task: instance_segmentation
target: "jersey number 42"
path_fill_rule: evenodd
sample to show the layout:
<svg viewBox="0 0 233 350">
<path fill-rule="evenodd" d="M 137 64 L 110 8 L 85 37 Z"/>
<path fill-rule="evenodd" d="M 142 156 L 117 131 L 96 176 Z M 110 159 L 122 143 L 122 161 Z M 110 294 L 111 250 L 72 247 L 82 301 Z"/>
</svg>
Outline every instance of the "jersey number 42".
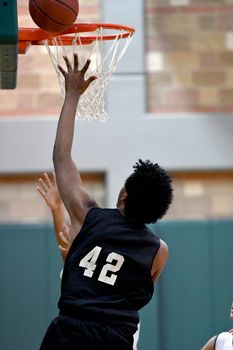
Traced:
<svg viewBox="0 0 233 350">
<path fill-rule="evenodd" d="M 107 256 L 106 260 L 106 264 L 104 264 L 99 275 L 98 280 L 105 283 L 112 285 L 114 285 L 118 276 L 114 274 L 120 270 L 122 266 L 124 261 L 124 257 L 123 256 L 113 252 Z M 101 252 L 102 248 L 98 246 L 94 247 L 89 253 L 85 255 L 83 259 L 80 261 L 79 266 L 85 268 L 84 275 L 91 278 L 93 275 L 97 265 L 97 260 Z M 113 273 L 108 273 L 111 272 Z"/>
</svg>

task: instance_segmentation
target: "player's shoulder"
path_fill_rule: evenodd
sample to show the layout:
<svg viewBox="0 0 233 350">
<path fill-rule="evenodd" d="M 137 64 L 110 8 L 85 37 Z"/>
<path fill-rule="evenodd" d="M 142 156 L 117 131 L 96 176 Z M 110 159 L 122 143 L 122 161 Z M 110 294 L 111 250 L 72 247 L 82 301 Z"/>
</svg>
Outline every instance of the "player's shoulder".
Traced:
<svg viewBox="0 0 233 350">
<path fill-rule="evenodd" d="M 169 249 L 167 244 L 164 240 L 160 239 L 160 246 L 159 253 L 161 254 L 161 258 L 166 261 L 167 261 L 169 252 Z"/>
<path fill-rule="evenodd" d="M 168 252 L 169 248 L 168 250 L 168 245 L 167 244 L 164 240 L 160 239 L 160 247 L 163 252 Z"/>
<path fill-rule="evenodd" d="M 98 206 L 94 206 L 90 208 L 87 214 L 87 218 L 94 218 L 96 217 L 103 218 L 108 216 L 117 215 L 117 209 L 105 208 L 103 208 Z"/>
</svg>

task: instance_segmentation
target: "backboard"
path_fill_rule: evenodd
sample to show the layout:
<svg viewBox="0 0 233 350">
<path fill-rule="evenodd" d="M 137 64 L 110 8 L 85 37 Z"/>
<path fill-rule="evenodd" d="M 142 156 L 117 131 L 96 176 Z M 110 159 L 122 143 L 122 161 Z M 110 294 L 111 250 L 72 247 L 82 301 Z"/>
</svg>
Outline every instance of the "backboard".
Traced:
<svg viewBox="0 0 233 350">
<path fill-rule="evenodd" d="M 13 89 L 16 87 L 17 75 L 18 53 L 18 31 L 17 8 L 17 0 L 2 0 L 0 3 L 0 89 Z"/>
</svg>

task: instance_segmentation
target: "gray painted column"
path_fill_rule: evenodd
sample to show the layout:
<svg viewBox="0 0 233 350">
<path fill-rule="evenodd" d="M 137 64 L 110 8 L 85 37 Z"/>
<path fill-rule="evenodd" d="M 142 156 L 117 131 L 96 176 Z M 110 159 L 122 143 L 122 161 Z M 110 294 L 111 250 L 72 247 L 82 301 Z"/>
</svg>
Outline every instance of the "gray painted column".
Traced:
<svg viewBox="0 0 233 350">
<path fill-rule="evenodd" d="M 125 55 L 119 65 L 117 69 L 116 74 L 120 74 L 124 73 L 129 74 L 133 73 L 142 74 L 144 71 L 144 56 L 145 51 L 144 44 L 144 4 L 143 0 L 126 0 L 122 1 L 116 0 L 101 0 L 102 8 L 102 14 L 103 22 L 108 23 L 113 23 L 125 25 L 135 28 L 136 31 L 132 42 Z"/>
<path fill-rule="evenodd" d="M 109 151 L 109 161 L 111 161 L 111 165 L 108 170 L 108 203 L 110 206 L 115 205 L 118 192 L 122 186 L 126 178 L 132 170 L 132 166 L 138 158 L 138 151 L 132 155 L 131 150 L 135 149 L 138 140 L 135 140 L 134 134 L 137 127 L 134 123 L 141 118 L 144 113 L 144 70 L 145 72 L 144 61 L 145 56 L 144 47 L 144 2 L 141 0 L 126 0 L 122 1 L 116 0 L 102 0 L 103 22 L 116 23 L 130 26 L 135 29 L 135 33 L 130 45 L 126 53 L 119 64 L 116 71 L 106 92 L 107 110 L 112 121 L 112 129 L 111 134 L 115 134 L 114 138 L 110 138 L 116 144 L 112 144 L 113 148 Z"/>
</svg>

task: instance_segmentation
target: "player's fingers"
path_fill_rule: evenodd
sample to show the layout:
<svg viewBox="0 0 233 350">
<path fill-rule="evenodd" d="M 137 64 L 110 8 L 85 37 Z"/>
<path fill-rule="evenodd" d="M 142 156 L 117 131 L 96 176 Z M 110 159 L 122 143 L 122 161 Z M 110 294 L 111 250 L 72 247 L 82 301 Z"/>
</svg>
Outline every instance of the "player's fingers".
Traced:
<svg viewBox="0 0 233 350">
<path fill-rule="evenodd" d="M 39 192 L 42 197 L 45 197 L 45 193 L 40 186 L 37 186 L 36 188 L 38 192 Z"/>
<path fill-rule="evenodd" d="M 51 182 L 49 177 L 47 173 L 44 173 L 44 175 L 45 181 L 48 187 L 51 187 Z"/>
<path fill-rule="evenodd" d="M 97 79 L 97 77 L 96 76 L 92 76 L 88 78 L 86 82 L 87 84 L 88 87 L 93 81 Z"/>
<path fill-rule="evenodd" d="M 70 243 L 69 242 L 67 238 L 64 234 L 62 230 L 59 234 L 61 241 L 62 239 L 62 244 L 63 242 L 66 246 Z"/>
<path fill-rule="evenodd" d="M 77 72 L 78 70 L 79 62 L 77 53 L 75 53 L 73 54 L 74 58 L 74 72 Z"/>
<path fill-rule="evenodd" d="M 64 59 L 67 67 L 67 68 L 69 74 L 72 70 L 72 67 L 70 62 L 67 56 L 63 56 Z"/>
<path fill-rule="evenodd" d="M 70 228 L 65 222 L 62 226 L 62 230 L 64 235 L 69 242 L 71 238 L 70 235 Z"/>
<path fill-rule="evenodd" d="M 58 247 L 64 260 L 66 259 L 68 252 L 69 249 L 63 248 L 63 247 L 59 245 Z M 62 278 L 62 275 L 61 276 Z"/>
<path fill-rule="evenodd" d="M 70 243 L 70 236 L 68 232 L 63 232 L 63 237 L 64 243 L 65 241 L 68 246 Z"/>
<path fill-rule="evenodd" d="M 85 64 L 81 70 L 81 71 L 84 75 L 88 69 L 90 65 L 91 61 L 92 60 L 88 59 Z"/>
<path fill-rule="evenodd" d="M 65 221 L 62 225 L 62 230 L 66 232 L 67 233 L 68 232 L 69 234 L 70 228 L 70 227 Z"/>
<path fill-rule="evenodd" d="M 42 188 L 44 192 L 47 192 L 48 191 L 48 187 L 44 180 L 42 178 L 38 178 L 40 179 L 38 180 L 41 188 Z"/>
<path fill-rule="evenodd" d="M 57 67 L 64 77 L 65 79 L 67 76 L 67 72 L 59 65 L 57 65 Z"/>
<path fill-rule="evenodd" d="M 58 247 L 60 251 L 65 253 L 67 250 L 67 249 L 60 245 Z"/>
</svg>

